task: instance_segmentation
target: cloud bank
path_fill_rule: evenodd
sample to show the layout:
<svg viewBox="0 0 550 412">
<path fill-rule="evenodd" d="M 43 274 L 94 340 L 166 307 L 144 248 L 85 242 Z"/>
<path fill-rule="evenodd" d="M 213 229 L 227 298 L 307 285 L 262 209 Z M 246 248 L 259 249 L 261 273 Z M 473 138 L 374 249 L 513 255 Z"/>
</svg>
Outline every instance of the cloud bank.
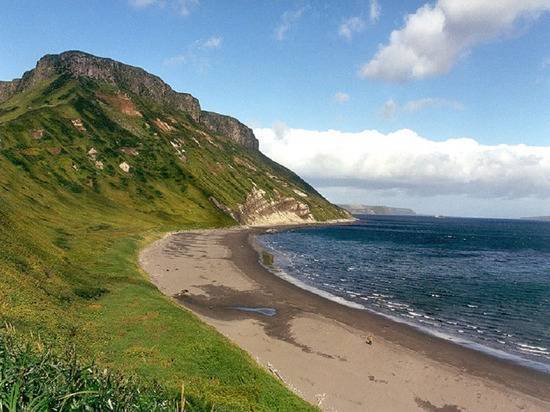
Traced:
<svg viewBox="0 0 550 412">
<path fill-rule="evenodd" d="M 460 57 L 468 53 L 472 48 L 481 43 L 492 40 L 513 30 L 519 21 L 533 20 L 550 9 L 550 0 L 438 0 L 435 4 L 427 3 L 412 14 L 406 16 L 404 25 L 401 29 L 393 31 L 387 44 L 381 47 L 373 58 L 361 68 L 360 73 L 362 77 L 376 78 L 391 82 L 400 82 L 428 77 L 448 72 Z"/>
<path fill-rule="evenodd" d="M 550 199 L 550 147 L 539 147 L 523 145 L 483 145 L 470 138 L 451 139 L 444 141 L 433 141 L 420 136 L 413 131 L 405 129 L 386 134 L 371 130 L 355 133 L 346 133 L 334 130 L 320 131 L 292 129 L 278 123 L 274 128 L 259 128 L 254 131 L 260 142 L 261 150 L 276 161 L 286 166 L 319 187 L 343 187 L 376 190 L 392 190 L 412 196 L 463 195 L 474 198 L 495 198 L 510 199 L 533 198 Z"/>
</svg>

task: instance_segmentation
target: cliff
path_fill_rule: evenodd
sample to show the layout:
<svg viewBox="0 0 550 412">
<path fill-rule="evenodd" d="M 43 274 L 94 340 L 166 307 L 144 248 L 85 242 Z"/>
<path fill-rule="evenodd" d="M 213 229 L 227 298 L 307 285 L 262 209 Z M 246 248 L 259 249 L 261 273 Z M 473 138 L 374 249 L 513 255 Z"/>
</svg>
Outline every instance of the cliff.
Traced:
<svg viewBox="0 0 550 412">
<path fill-rule="evenodd" d="M 59 54 L 47 55 L 41 58 L 34 69 L 27 72 L 21 78 L 8 82 L 0 82 L 0 104 L 16 94 L 31 89 L 44 81 L 60 74 L 67 75 L 76 78 L 84 77 L 116 86 L 122 90 L 153 101 L 159 104 L 182 111 L 188 114 L 193 121 L 206 127 L 209 131 L 229 138 L 245 147 L 254 150 L 258 150 L 258 142 L 251 129 L 232 117 L 202 110 L 198 99 L 187 93 L 176 92 L 171 87 L 158 77 L 147 72 L 143 69 L 118 62 L 108 58 L 103 58 L 79 51 L 69 51 Z"/>
<path fill-rule="evenodd" d="M 214 133 L 228 137 L 237 143 L 247 148 L 254 150 L 258 150 L 259 144 L 252 130 L 232 117 L 219 114 L 214 112 L 202 111 L 200 117 L 200 123 Z"/>
</svg>

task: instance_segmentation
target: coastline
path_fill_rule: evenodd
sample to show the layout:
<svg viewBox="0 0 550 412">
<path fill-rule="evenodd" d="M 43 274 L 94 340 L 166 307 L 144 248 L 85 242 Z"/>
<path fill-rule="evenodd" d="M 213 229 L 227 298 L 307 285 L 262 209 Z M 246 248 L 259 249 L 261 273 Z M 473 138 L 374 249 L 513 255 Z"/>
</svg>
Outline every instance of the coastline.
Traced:
<svg viewBox="0 0 550 412">
<path fill-rule="evenodd" d="M 473 351 L 477 353 L 480 352 L 492 358 L 496 358 L 501 361 L 532 370 L 545 376 L 550 376 L 550 364 L 539 362 L 535 360 L 478 343 L 474 341 L 424 326 L 390 314 L 379 312 L 364 305 L 337 295 L 331 293 L 313 285 L 308 285 L 286 273 L 275 266 L 271 267 L 262 265 L 268 272 L 306 291 L 322 298 L 353 309 L 358 309 L 406 326 L 420 332 L 422 334 L 437 338 Z M 250 240 L 251 245 L 255 248 L 261 260 L 262 253 L 266 252 L 273 255 L 273 258 L 277 257 L 278 251 L 274 249 L 273 250 L 257 241 L 256 237 L 271 232 L 274 228 L 268 230 L 256 231 Z M 295 229 L 286 227 L 279 230 Z"/>
<path fill-rule="evenodd" d="M 426 410 L 550 410 L 550 376 L 425 333 L 415 328 L 363 309 L 356 309 L 331 301 L 295 285 L 273 274 L 260 264 L 253 237 L 268 228 L 235 228 L 216 230 L 173 233 L 144 250 L 140 256 L 141 264 L 161 291 L 192 311 L 244 349 L 304 398 L 326 410 L 389 410 Z M 258 312 L 254 308 L 270 309 Z M 372 344 L 365 343 L 372 338 Z"/>
</svg>

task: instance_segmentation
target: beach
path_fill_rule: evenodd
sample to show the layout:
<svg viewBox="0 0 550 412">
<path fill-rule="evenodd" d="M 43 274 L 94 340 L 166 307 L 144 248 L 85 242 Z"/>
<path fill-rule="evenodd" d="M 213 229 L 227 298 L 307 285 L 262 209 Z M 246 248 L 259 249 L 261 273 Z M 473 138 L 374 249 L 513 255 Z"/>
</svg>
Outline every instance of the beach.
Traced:
<svg viewBox="0 0 550 412">
<path fill-rule="evenodd" d="M 298 287 L 274 275 L 260 264 L 253 236 L 264 229 L 237 228 L 172 233 L 142 251 L 139 262 L 160 291 L 197 315 L 242 348 L 297 394 L 326 411 L 404 410 L 453 411 L 519 410 L 540 411 L 550 410 L 550 376 L 452 343 L 365 310 L 348 307 L 326 299 Z"/>
</svg>

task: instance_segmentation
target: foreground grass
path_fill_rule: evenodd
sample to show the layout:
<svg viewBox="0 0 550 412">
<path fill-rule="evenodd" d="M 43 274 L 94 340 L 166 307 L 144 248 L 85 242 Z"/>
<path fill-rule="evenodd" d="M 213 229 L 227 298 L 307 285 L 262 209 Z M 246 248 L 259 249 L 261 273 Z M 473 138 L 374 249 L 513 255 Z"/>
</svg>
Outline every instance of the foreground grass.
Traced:
<svg viewBox="0 0 550 412">
<path fill-rule="evenodd" d="M 0 287 L 3 319 L 16 325 L 20 335 L 40 336 L 40 342 L 54 352 L 63 353 L 72 347 L 83 362 L 93 362 L 116 373 L 106 380 L 114 384 L 112 391 L 121 390 L 118 399 L 119 405 L 129 404 L 129 410 L 162 410 L 166 407 L 172 408 L 182 385 L 185 385 L 190 410 L 210 410 L 213 405 L 217 411 L 250 410 L 308 410 L 313 409 L 257 365 L 248 355 L 191 313 L 178 306 L 159 292 L 140 270 L 137 261 L 139 248 L 161 236 L 157 225 L 126 216 L 117 223 L 114 218 L 109 224 L 94 222 L 94 212 L 83 207 L 77 221 L 64 217 L 62 226 L 52 228 L 27 226 L 19 240 L 26 246 L 16 261 L 28 268 L 26 276 L 12 276 L 6 271 Z M 13 396 L 13 391 L 19 392 L 20 406 L 46 398 L 53 402 L 65 401 L 63 396 L 102 384 L 92 372 L 86 376 L 62 374 L 55 387 L 30 385 L 28 381 L 11 380 L 11 387 L 4 382 L 3 396 Z M 39 235 L 59 240 L 60 232 L 65 233 L 60 255 L 34 250 Z M 126 392 L 140 387 L 124 376 L 135 376 L 143 380 L 159 382 L 162 386 L 142 389 L 143 397 L 124 398 Z M 35 380 L 47 382 L 52 379 L 47 369 L 35 369 L 29 364 Z M 36 252 L 45 254 L 46 267 L 35 268 L 33 261 Z M 25 359 L 42 364 L 40 356 L 26 355 Z M 80 227 L 83 215 L 91 230 Z M 88 401 L 105 401 L 105 396 L 99 395 Z M 23 394 L 23 390 L 30 390 L 33 398 Z M 83 400 L 81 396 L 71 399 L 73 403 Z M 56 360 L 47 359 L 55 370 Z M 93 389 L 107 393 L 112 389 Z M 9 370 L 3 374 L 9 376 Z"/>
<path fill-rule="evenodd" d="M 162 217 L 118 204 L 107 204 L 86 196 L 56 198 L 45 191 L 43 205 L 32 202 L 22 209 L 0 198 L 0 320 L 14 325 L 19 337 L 35 336 L 52 353 L 66 353 L 72 347 L 83 365 L 92 363 L 112 371 L 111 383 L 122 391 L 119 405 L 123 404 L 126 388 L 137 388 L 128 376 L 139 376 L 139 380 L 159 382 L 158 388 L 145 385 L 141 390 L 143 397 L 131 398 L 132 402 L 141 405 L 129 409 L 162 410 L 164 399 L 171 408 L 184 383 L 189 410 L 210 411 L 213 405 L 216 411 L 285 410 L 312 410 L 311 406 L 292 393 L 273 377 L 261 368 L 243 351 L 213 329 L 160 293 L 149 281 L 138 265 L 139 250 L 169 230 L 226 225 L 226 221 L 213 217 L 208 218 L 181 202 L 177 206 L 184 208 L 179 215 Z M 73 375 L 76 380 L 70 384 L 59 377 L 57 387 L 28 385 L 29 381 L 4 381 L 2 397 L 12 397 L 18 392 L 19 410 L 44 397 L 53 402 L 68 394 L 89 389 L 82 381 L 95 382 L 94 374 L 84 377 Z M 47 369 L 32 369 L 35 382 L 52 380 Z M 23 189 L 6 193 L 10 196 L 37 195 L 31 183 Z M 14 376 L 11 368 L 4 376 Z M 72 400 L 78 402 L 82 396 Z"/>
<path fill-rule="evenodd" d="M 32 411 L 93 410 L 163 411 L 196 410 L 192 403 L 187 401 L 183 392 L 178 399 L 166 389 L 155 383 L 141 381 L 136 378 L 110 372 L 106 369 L 101 369 L 94 365 L 80 362 L 72 350 L 61 354 L 56 354 L 44 347 L 39 339 L 25 340 L 17 337 L 12 327 L 7 325 L 0 333 L 0 411 Z"/>
</svg>

